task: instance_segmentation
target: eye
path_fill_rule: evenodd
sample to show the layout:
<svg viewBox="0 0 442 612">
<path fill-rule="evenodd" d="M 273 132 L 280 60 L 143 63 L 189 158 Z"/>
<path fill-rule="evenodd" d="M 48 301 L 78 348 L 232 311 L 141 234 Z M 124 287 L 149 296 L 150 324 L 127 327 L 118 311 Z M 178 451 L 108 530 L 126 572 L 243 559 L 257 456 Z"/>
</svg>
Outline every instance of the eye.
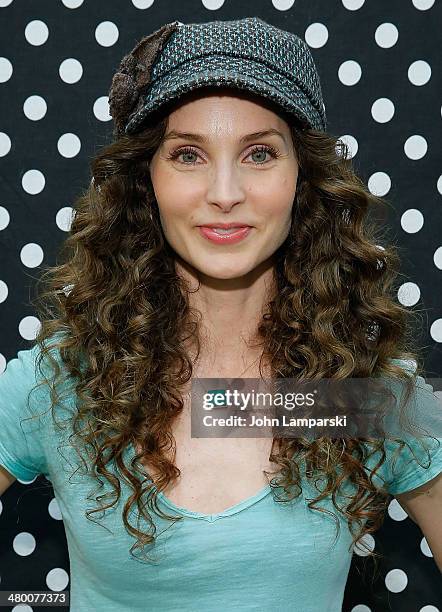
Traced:
<svg viewBox="0 0 442 612">
<path fill-rule="evenodd" d="M 259 154 L 266 154 L 266 153 L 270 154 L 272 159 L 277 159 L 280 155 L 280 151 L 275 148 L 271 146 L 265 145 L 261 145 L 256 147 L 251 151 L 249 155 L 253 155 L 257 153 Z M 263 165 L 262 163 L 258 162 L 252 162 L 256 165 Z M 265 162 L 265 159 L 263 161 Z"/>
<path fill-rule="evenodd" d="M 272 146 L 266 145 L 260 145 L 255 147 L 254 147 L 247 157 L 256 154 L 269 154 L 273 160 L 280 156 L 280 151 Z M 182 155 L 199 156 L 197 150 L 192 147 L 186 146 L 177 149 L 170 154 L 167 159 L 172 160 L 176 160 Z M 188 161 L 179 162 L 185 165 L 197 165 L 196 161 Z M 260 166 L 265 164 L 267 160 L 265 159 L 259 162 L 251 162 L 256 166 Z"/>
</svg>

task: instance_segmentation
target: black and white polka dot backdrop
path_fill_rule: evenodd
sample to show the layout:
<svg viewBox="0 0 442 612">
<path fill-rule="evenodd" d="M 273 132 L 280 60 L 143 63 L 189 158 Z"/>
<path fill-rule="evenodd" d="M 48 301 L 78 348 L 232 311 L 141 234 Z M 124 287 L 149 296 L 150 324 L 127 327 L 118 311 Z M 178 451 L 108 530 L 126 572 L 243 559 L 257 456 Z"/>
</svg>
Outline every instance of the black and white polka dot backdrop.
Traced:
<svg viewBox="0 0 442 612">
<path fill-rule="evenodd" d="M 441 36 L 442 12 L 439 0 L 121 0 L 112 2 L 92 0 L 0 0 L 0 362 L 0 373 L 18 350 L 30 347 L 40 324 L 28 302 L 41 266 L 54 263 L 57 250 L 69 227 L 73 200 L 89 181 L 88 161 L 97 148 L 112 138 L 107 95 L 113 74 L 121 58 L 143 36 L 169 21 L 195 22 L 255 16 L 302 36 L 310 47 L 320 73 L 328 119 L 328 129 L 348 144 L 357 170 L 372 192 L 385 197 L 393 204 L 387 222 L 393 240 L 403 248 L 403 281 L 397 296 L 399 303 L 424 310 L 422 346 L 426 347 L 427 376 L 439 376 L 441 362 L 442 324 L 441 301 L 442 240 L 441 207 Z M 393 498 L 382 529 L 365 540 L 385 557 L 373 582 L 373 563 L 360 552 L 354 554 L 342 610 L 356 612 L 442 612 L 442 591 L 440 574 L 419 528 L 409 518 Z M 0 500 L 0 589 L 69 590 L 69 560 L 62 519 L 50 485 L 42 476 L 29 484 L 16 482 Z M 29 612 L 28 606 L 15 606 L 14 611 Z"/>
</svg>

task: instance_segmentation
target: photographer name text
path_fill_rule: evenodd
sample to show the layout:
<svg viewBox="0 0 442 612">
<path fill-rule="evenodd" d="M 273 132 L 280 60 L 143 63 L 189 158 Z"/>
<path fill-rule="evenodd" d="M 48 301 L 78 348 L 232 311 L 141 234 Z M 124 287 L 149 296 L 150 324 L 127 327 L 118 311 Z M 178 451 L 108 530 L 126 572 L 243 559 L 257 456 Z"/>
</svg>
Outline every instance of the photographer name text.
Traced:
<svg viewBox="0 0 442 612">
<path fill-rule="evenodd" d="M 346 416 L 336 416 L 328 418 L 319 418 L 289 417 L 283 414 L 281 418 L 277 417 L 257 416 L 252 414 L 249 422 L 247 418 L 241 416 L 233 415 L 224 418 L 206 414 L 203 418 L 203 425 L 209 427 L 259 427 L 316 427 L 344 427 L 347 425 Z"/>
</svg>

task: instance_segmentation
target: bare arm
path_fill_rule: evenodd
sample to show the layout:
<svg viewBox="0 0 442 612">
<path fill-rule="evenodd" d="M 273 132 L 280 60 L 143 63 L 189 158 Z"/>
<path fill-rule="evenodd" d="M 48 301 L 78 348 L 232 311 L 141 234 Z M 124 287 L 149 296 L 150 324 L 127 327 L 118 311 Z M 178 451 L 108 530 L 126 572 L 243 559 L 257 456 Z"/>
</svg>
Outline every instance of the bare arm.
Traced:
<svg viewBox="0 0 442 612">
<path fill-rule="evenodd" d="M 2 466 L 0 464 L 0 495 L 2 495 L 16 479 L 16 477 L 14 476 Z"/>
<path fill-rule="evenodd" d="M 432 552 L 435 562 L 442 573 L 442 473 L 441 473 L 426 484 L 405 493 L 395 495 L 396 498 L 412 520 L 419 526 Z"/>
</svg>

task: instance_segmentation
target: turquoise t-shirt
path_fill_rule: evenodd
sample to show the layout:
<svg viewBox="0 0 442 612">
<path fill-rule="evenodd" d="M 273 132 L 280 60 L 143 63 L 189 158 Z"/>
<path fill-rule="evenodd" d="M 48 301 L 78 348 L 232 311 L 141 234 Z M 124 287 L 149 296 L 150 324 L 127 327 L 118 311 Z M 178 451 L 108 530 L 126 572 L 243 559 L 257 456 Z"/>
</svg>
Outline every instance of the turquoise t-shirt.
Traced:
<svg viewBox="0 0 442 612">
<path fill-rule="evenodd" d="M 85 518 L 85 508 L 96 508 L 96 501 L 86 499 L 91 490 L 97 491 L 97 481 L 91 477 L 74 473 L 79 457 L 66 441 L 66 432 L 61 432 L 53 426 L 47 387 L 41 387 L 30 395 L 28 408 L 25 400 L 36 381 L 35 359 L 39 348 L 35 345 L 32 349 L 20 351 L 0 376 L 0 463 L 19 480 L 28 482 L 41 473 L 52 483 L 65 526 L 70 560 L 70 599 L 72 612 L 141 612 L 146 610 L 192 612 L 203 609 L 207 612 L 248 611 L 282 611 L 294 609 L 304 612 L 340 612 L 353 551 L 348 549 L 352 540 L 345 520 L 335 510 L 330 500 L 318 504 L 339 516 L 340 528 L 337 542 L 333 517 L 307 508 L 307 500 L 315 496 L 307 480 L 303 485 L 303 493 L 297 499 L 284 503 L 275 502 L 270 486 L 266 486 L 253 496 L 219 513 L 211 514 L 192 512 L 174 505 L 161 492 L 158 499 L 160 507 L 168 514 L 184 517 L 182 521 L 170 522 L 150 512 L 157 527 L 157 545 L 147 552 L 155 557 L 151 563 L 134 559 L 128 550 L 135 541 L 125 530 L 121 517 L 123 504 L 131 490 L 123 481 L 120 503 L 100 518 L 99 513 L 94 515 L 105 528 Z M 430 480 L 442 471 L 442 444 L 431 449 L 432 463 L 426 470 L 404 453 L 393 472 L 389 462 L 380 471 L 392 494 L 408 491 Z M 423 386 L 419 396 L 423 410 L 441 410 L 441 405 L 432 394 L 424 392 L 433 389 L 420 377 Z M 46 413 L 35 420 L 22 420 L 26 415 Z M 127 451 L 128 460 L 135 454 L 132 446 Z M 111 489 L 105 479 L 101 493 Z M 136 511 L 132 509 L 131 524 L 136 522 Z"/>
</svg>

